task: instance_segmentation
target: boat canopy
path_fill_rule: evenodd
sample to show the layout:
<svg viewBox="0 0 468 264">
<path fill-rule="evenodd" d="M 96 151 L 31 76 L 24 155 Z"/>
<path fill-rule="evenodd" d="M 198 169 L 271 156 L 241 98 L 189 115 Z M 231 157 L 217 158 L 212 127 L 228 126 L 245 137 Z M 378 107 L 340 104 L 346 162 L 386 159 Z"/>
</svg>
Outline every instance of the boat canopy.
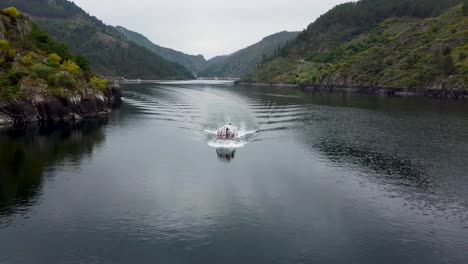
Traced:
<svg viewBox="0 0 468 264">
<path fill-rule="evenodd" d="M 227 124 L 222 127 L 218 129 L 217 134 L 218 138 L 221 139 L 236 139 L 238 136 L 238 128 L 230 124 Z"/>
</svg>

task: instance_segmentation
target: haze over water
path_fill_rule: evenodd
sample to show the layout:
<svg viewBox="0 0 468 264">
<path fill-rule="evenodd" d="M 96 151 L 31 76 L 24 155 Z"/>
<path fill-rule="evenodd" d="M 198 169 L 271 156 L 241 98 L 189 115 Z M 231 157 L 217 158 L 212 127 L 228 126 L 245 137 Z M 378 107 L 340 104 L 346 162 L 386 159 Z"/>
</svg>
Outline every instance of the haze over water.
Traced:
<svg viewBox="0 0 468 264">
<path fill-rule="evenodd" d="M 235 86 L 229 82 L 207 82 L 193 81 L 156 84 L 128 84 L 123 86 L 124 93 L 123 106 L 106 121 L 87 121 L 78 125 L 1 131 L 0 139 L 0 263 L 465 263 L 468 257 L 468 115 L 466 103 L 418 98 L 397 98 L 310 94 L 291 89 L 254 88 Z M 215 130 L 229 121 L 240 128 L 240 139 L 230 142 L 215 140 Z"/>
</svg>

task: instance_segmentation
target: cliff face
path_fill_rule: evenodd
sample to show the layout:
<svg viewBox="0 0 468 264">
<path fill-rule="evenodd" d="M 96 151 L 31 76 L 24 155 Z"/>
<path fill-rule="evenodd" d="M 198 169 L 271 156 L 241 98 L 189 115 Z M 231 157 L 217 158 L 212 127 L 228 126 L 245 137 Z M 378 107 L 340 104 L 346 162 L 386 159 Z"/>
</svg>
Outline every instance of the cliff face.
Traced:
<svg viewBox="0 0 468 264">
<path fill-rule="evenodd" d="M 39 92 L 31 95 L 25 98 L 17 98 L 0 101 L 0 125 L 11 125 L 35 122 L 75 121 L 87 118 L 100 117 L 108 114 L 121 103 L 121 91 L 117 84 L 116 86 L 106 88 L 102 93 L 97 93 L 90 91 L 84 93 L 58 97 L 45 93 Z"/>
<path fill-rule="evenodd" d="M 0 10 L 0 125 L 30 122 L 44 122 L 62 120 L 75 120 L 97 116 L 110 112 L 112 108 L 120 103 L 121 92 L 117 84 L 113 84 L 93 74 L 89 69 L 86 59 L 80 56 L 73 56 L 64 44 L 56 42 L 31 22 L 28 17 L 21 14 L 14 8 Z"/>
</svg>

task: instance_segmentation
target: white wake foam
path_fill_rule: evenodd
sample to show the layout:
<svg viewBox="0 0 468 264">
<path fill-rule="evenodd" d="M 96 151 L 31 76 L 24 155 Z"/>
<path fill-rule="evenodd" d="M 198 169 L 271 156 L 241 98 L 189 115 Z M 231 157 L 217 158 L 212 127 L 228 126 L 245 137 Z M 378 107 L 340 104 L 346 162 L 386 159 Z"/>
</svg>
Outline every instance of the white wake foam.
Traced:
<svg viewBox="0 0 468 264">
<path fill-rule="evenodd" d="M 240 148 L 246 145 L 247 143 L 246 141 L 234 140 L 228 140 L 215 139 L 208 141 L 208 145 L 215 148 L 220 148 L 231 149 Z"/>
<path fill-rule="evenodd" d="M 248 139 L 247 141 L 248 136 L 257 133 L 257 130 L 247 129 L 245 125 L 241 124 L 238 131 L 238 138 L 233 140 L 228 140 L 220 139 L 216 138 L 217 132 L 217 130 L 207 129 L 205 129 L 202 131 L 209 135 L 209 139 L 207 143 L 208 143 L 209 146 L 217 148 L 222 148 L 231 149 L 240 148 L 244 146 L 248 143 Z"/>
</svg>

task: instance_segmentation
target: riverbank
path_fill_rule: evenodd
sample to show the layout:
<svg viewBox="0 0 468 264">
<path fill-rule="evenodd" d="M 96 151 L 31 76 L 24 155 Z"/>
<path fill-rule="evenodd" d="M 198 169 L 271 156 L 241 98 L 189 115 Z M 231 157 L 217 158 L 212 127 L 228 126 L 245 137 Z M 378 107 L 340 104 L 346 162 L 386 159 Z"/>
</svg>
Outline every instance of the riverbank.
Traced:
<svg viewBox="0 0 468 264">
<path fill-rule="evenodd" d="M 57 42 L 33 23 L 29 17 L 21 13 L 13 7 L 0 10 L 0 125 L 14 125 L 37 122 L 47 122 L 66 120 L 77 120 L 104 115 L 110 112 L 112 108 L 120 104 L 121 92 L 118 83 L 101 78 L 92 72 L 89 63 L 85 57 L 72 54 L 66 45 Z"/>
<path fill-rule="evenodd" d="M 468 90 L 448 89 L 414 89 L 398 87 L 365 86 L 355 86 L 333 85 L 304 85 L 285 83 L 270 83 L 244 82 L 240 81 L 234 83 L 238 85 L 264 87 L 273 87 L 294 88 L 305 92 L 320 93 L 353 93 L 365 95 L 388 96 L 413 96 L 432 97 L 444 99 L 468 99 Z"/>
<path fill-rule="evenodd" d="M 48 94 L 43 94 L 37 93 L 28 97 L 0 100 L 0 126 L 17 125 L 37 122 L 42 123 L 61 121 L 76 121 L 89 118 L 93 118 L 107 115 L 116 107 L 120 105 L 121 101 L 121 91 L 119 85 L 115 83 L 101 92 L 86 91 L 82 93 L 65 96 L 56 96 Z"/>
</svg>

